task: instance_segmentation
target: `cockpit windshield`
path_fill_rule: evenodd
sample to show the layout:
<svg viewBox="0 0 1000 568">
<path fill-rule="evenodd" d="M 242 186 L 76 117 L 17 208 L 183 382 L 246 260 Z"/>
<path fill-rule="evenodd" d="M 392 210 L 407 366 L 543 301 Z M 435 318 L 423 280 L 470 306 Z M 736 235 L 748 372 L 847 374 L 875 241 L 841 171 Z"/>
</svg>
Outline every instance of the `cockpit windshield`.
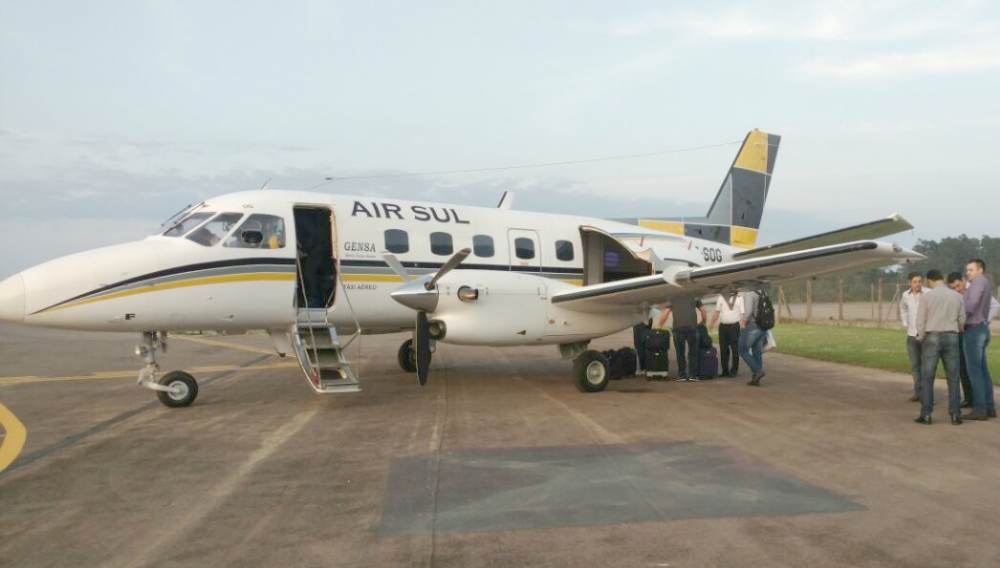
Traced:
<svg viewBox="0 0 1000 568">
<path fill-rule="evenodd" d="M 243 213 L 234 213 L 229 212 L 219 214 L 187 236 L 188 239 L 205 246 L 213 246 L 229 233 L 236 224 L 242 217 Z"/>
<path fill-rule="evenodd" d="M 179 237 L 186 234 L 212 216 L 215 213 L 209 212 L 201 212 L 191 214 L 176 223 L 163 233 L 163 236 L 174 237 Z"/>
</svg>

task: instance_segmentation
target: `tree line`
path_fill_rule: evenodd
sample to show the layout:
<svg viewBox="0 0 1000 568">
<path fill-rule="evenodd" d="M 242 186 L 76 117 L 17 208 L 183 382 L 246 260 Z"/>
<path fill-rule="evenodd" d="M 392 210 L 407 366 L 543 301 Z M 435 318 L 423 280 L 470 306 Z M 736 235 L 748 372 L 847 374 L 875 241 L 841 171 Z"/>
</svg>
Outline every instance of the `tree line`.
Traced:
<svg viewBox="0 0 1000 568">
<path fill-rule="evenodd" d="M 889 300 L 894 293 L 896 284 L 900 284 L 905 291 L 909 272 L 925 274 L 931 269 L 939 269 L 946 275 L 954 270 L 964 274 L 968 259 L 981 258 L 986 262 L 986 275 L 995 288 L 1000 285 L 1000 237 L 983 236 L 977 239 L 963 234 L 957 237 L 947 237 L 938 241 L 920 239 L 912 249 L 928 258 L 914 264 L 891 266 L 825 276 L 815 279 L 812 284 L 813 302 L 838 302 L 838 282 L 843 279 L 844 301 L 870 301 L 873 283 L 877 288 L 879 280 L 883 281 L 885 300 Z M 798 282 L 784 287 L 786 296 L 790 302 L 805 302 L 805 282 Z"/>
</svg>

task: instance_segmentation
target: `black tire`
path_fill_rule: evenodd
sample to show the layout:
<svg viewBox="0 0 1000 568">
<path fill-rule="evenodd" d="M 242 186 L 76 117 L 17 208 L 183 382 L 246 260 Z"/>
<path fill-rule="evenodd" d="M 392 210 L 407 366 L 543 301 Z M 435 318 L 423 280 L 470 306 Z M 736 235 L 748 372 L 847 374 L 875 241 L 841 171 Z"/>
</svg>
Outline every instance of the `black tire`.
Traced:
<svg viewBox="0 0 1000 568">
<path fill-rule="evenodd" d="M 604 355 L 596 351 L 588 350 L 574 360 L 573 374 L 576 387 L 582 392 L 600 392 L 606 388 L 610 379 L 609 361 Z"/>
<path fill-rule="evenodd" d="M 161 403 L 168 407 L 175 408 L 191 406 L 198 394 L 198 386 L 196 381 L 192 375 L 182 371 L 172 371 L 162 376 L 157 382 L 161 385 L 174 388 L 176 392 L 171 392 L 157 391 L 157 396 Z"/>
<path fill-rule="evenodd" d="M 412 373 L 416 372 L 416 355 L 413 349 L 413 343 L 412 339 L 407 339 L 400 347 L 398 353 L 398 362 L 401 368 L 406 372 Z"/>
</svg>

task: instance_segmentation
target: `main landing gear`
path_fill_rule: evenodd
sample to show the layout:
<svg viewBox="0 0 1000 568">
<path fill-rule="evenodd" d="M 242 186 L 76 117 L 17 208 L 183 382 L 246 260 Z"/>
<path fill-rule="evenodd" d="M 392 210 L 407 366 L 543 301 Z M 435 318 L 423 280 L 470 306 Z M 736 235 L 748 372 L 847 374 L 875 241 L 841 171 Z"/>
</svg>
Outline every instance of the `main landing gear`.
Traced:
<svg viewBox="0 0 1000 568">
<path fill-rule="evenodd" d="M 183 371 L 171 371 L 158 378 L 159 368 L 154 357 L 157 348 L 165 352 L 167 347 L 165 332 L 142 332 L 142 343 L 136 346 L 136 355 L 144 358 L 146 364 L 139 374 L 138 385 L 157 391 L 157 396 L 161 403 L 172 408 L 189 406 L 196 399 L 198 392 L 198 385 L 193 376 Z"/>
<path fill-rule="evenodd" d="M 574 383 L 580 392 L 599 392 L 606 388 L 610 379 L 610 364 L 608 360 L 602 353 L 592 350 L 587 350 L 574 359 L 573 370 Z"/>
<path fill-rule="evenodd" d="M 397 356 L 398 363 L 401 369 L 409 373 L 413 373 L 417 371 L 416 360 L 416 351 L 413 347 L 413 339 L 408 339 L 399 348 Z M 432 343 L 432 354 L 433 352 L 433 341 Z"/>
</svg>

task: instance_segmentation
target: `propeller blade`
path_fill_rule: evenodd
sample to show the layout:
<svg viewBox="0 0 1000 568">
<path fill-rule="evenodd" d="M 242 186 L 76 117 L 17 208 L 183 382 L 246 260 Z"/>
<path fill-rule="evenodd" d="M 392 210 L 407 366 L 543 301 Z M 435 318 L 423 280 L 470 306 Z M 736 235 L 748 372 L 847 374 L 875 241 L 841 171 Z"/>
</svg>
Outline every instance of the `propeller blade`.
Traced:
<svg viewBox="0 0 1000 568">
<path fill-rule="evenodd" d="M 470 248 L 463 248 L 452 256 L 433 277 L 430 281 L 425 284 L 425 289 L 430 290 L 435 287 L 437 281 L 464 261 L 472 252 Z"/>
<path fill-rule="evenodd" d="M 417 377 L 420 385 L 424 386 L 427 381 L 429 371 L 430 355 L 430 344 L 427 314 L 423 311 L 418 311 L 416 321 L 414 346 L 416 354 Z"/>
<path fill-rule="evenodd" d="M 399 260 L 391 252 L 383 252 L 382 256 L 385 261 L 394 272 L 403 279 L 404 283 L 410 281 L 410 276 L 408 272 Z"/>
</svg>

